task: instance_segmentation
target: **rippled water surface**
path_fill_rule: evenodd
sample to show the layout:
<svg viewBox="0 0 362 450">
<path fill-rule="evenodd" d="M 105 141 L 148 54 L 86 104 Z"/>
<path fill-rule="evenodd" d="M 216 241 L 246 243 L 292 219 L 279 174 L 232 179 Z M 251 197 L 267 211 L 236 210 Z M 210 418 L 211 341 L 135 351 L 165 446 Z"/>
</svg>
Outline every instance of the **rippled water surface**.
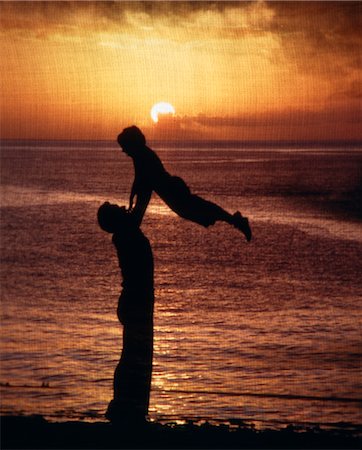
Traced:
<svg viewBox="0 0 362 450">
<path fill-rule="evenodd" d="M 248 245 L 240 233 L 224 223 L 206 229 L 178 218 L 154 195 L 142 227 L 153 247 L 155 262 L 156 305 L 155 314 L 155 346 L 150 417 L 228 419 L 246 419 L 258 424 L 300 422 L 327 424 L 340 421 L 361 424 L 361 297 L 362 241 L 361 210 L 362 150 L 354 148 L 282 149 L 265 149 L 220 148 L 214 145 L 207 148 L 189 148 L 155 147 L 168 170 L 184 178 L 194 192 L 218 203 L 231 212 L 238 210 L 249 217 L 255 239 Z M 101 419 L 112 395 L 112 376 L 122 347 L 121 328 L 117 321 L 116 306 L 120 289 L 120 277 L 115 253 L 109 236 L 99 229 L 96 222 L 97 207 L 105 200 L 126 204 L 133 175 L 132 162 L 112 144 L 63 144 L 57 143 L 12 145 L 4 143 L 1 150 L 1 412 L 42 414 L 49 418 L 64 420 L 71 418 Z"/>
</svg>

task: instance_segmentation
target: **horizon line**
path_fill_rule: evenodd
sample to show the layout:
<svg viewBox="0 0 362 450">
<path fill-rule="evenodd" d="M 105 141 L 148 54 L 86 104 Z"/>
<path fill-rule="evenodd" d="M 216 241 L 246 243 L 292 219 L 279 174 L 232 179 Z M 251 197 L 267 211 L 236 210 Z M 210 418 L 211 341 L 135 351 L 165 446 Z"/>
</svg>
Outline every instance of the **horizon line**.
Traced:
<svg viewBox="0 0 362 450">
<path fill-rule="evenodd" d="M 362 145 L 362 139 L 357 139 L 311 140 L 302 140 L 298 139 L 294 140 L 256 140 L 228 139 L 190 139 L 186 140 L 172 139 L 149 139 L 148 142 L 156 144 L 171 144 L 181 146 L 185 146 L 198 144 L 199 145 L 215 144 L 220 145 L 229 145 L 236 144 L 249 146 L 264 145 L 272 146 L 283 145 L 331 145 L 335 146 L 346 145 L 346 144 L 356 146 Z M 4 142 L 18 143 L 18 144 L 34 142 L 43 143 L 55 142 L 64 143 L 116 143 L 116 139 L 89 139 L 77 138 L 73 139 L 59 138 L 54 139 L 48 138 L 0 138 L 0 145 Z"/>
</svg>

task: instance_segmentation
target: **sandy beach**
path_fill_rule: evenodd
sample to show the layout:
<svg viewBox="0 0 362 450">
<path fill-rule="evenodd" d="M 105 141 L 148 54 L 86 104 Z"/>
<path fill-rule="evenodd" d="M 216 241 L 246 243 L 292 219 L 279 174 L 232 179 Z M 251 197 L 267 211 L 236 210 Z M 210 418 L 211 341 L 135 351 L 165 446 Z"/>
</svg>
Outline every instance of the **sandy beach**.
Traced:
<svg viewBox="0 0 362 450">
<path fill-rule="evenodd" d="M 129 448 L 150 449 L 161 448 L 165 449 L 218 448 L 252 448 L 325 449 L 360 449 L 362 444 L 361 429 L 353 430 L 341 428 L 337 430 L 329 431 L 323 430 L 318 427 L 305 429 L 289 426 L 279 431 L 271 430 L 258 431 L 251 427 L 236 423 L 232 426 L 222 425 L 217 426 L 206 423 L 201 424 L 189 423 L 181 425 L 174 423 L 163 424 L 151 423 L 144 427 L 133 428 L 129 426 L 114 426 L 108 423 L 100 422 L 92 423 L 77 421 L 48 423 L 42 416 L 2 416 L 1 421 L 1 449 L 92 449 Z"/>
</svg>

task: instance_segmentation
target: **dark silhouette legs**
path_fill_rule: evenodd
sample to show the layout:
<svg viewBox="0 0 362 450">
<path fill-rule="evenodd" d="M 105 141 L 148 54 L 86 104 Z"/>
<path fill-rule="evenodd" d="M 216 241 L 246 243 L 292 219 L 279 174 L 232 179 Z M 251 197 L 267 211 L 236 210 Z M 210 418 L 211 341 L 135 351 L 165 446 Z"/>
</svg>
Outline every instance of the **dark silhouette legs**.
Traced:
<svg viewBox="0 0 362 450">
<path fill-rule="evenodd" d="M 124 326 L 123 337 L 123 349 L 120 361 L 116 368 L 114 376 L 114 399 L 127 416 L 131 416 L 135 418 L 144 419 L 148 412 L 151 382 L 153 347 L 153 323 L 148 326 L 129 325 Z"/>
<path fill-rule="evenodd" d="M 120 360 L 115 370 L 114 377 L 114 398 L 110 403 L 107 410 L 106 417 L 112 422 L 137 424 L 144 423 L 148 412 L 151 384 L 153 349 L 153 322 L 152 315 L 136 314 L 135 317 L 124 319 L 123 338 L 123 348 Z"/>
</svg>

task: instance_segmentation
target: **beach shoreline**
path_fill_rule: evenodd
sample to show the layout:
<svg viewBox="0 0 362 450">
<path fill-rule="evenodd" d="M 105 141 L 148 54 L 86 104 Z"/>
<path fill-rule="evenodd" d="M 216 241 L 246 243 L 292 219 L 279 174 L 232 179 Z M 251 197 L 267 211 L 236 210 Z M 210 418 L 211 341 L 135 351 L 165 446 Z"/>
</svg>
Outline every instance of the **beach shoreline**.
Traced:
<svg viewBox="0 0 362 450">
<path fill-rule="evenodd" d="M 148 423 L 147 426 L 133 428 L 129 425 L 117 426 L 103 422 L 95 422 L 91 423 L 79 421 L 57 422 L 50 422 L 40 416 L 1 416 L 1 449 L 76 449 L 145 448 L 205 449 L 210 448 L 278 448 L 299 449 L 303 448 L 324 449 L 360 449 L 362 442 L 362 429 L 350 430 L 342 428 L 338 430 L 323 430 L 318 427 L 305 429 L 301 429 L 290 425 L 280 430 L 257 430 L 253 427 L 240 425 L 235 427 L 224 425 L 215 426 L 205 421 L 201 426 L 191 422 L 183 425 L 172 423 L 163 424 L 155 422 Z"/>
</svg>

